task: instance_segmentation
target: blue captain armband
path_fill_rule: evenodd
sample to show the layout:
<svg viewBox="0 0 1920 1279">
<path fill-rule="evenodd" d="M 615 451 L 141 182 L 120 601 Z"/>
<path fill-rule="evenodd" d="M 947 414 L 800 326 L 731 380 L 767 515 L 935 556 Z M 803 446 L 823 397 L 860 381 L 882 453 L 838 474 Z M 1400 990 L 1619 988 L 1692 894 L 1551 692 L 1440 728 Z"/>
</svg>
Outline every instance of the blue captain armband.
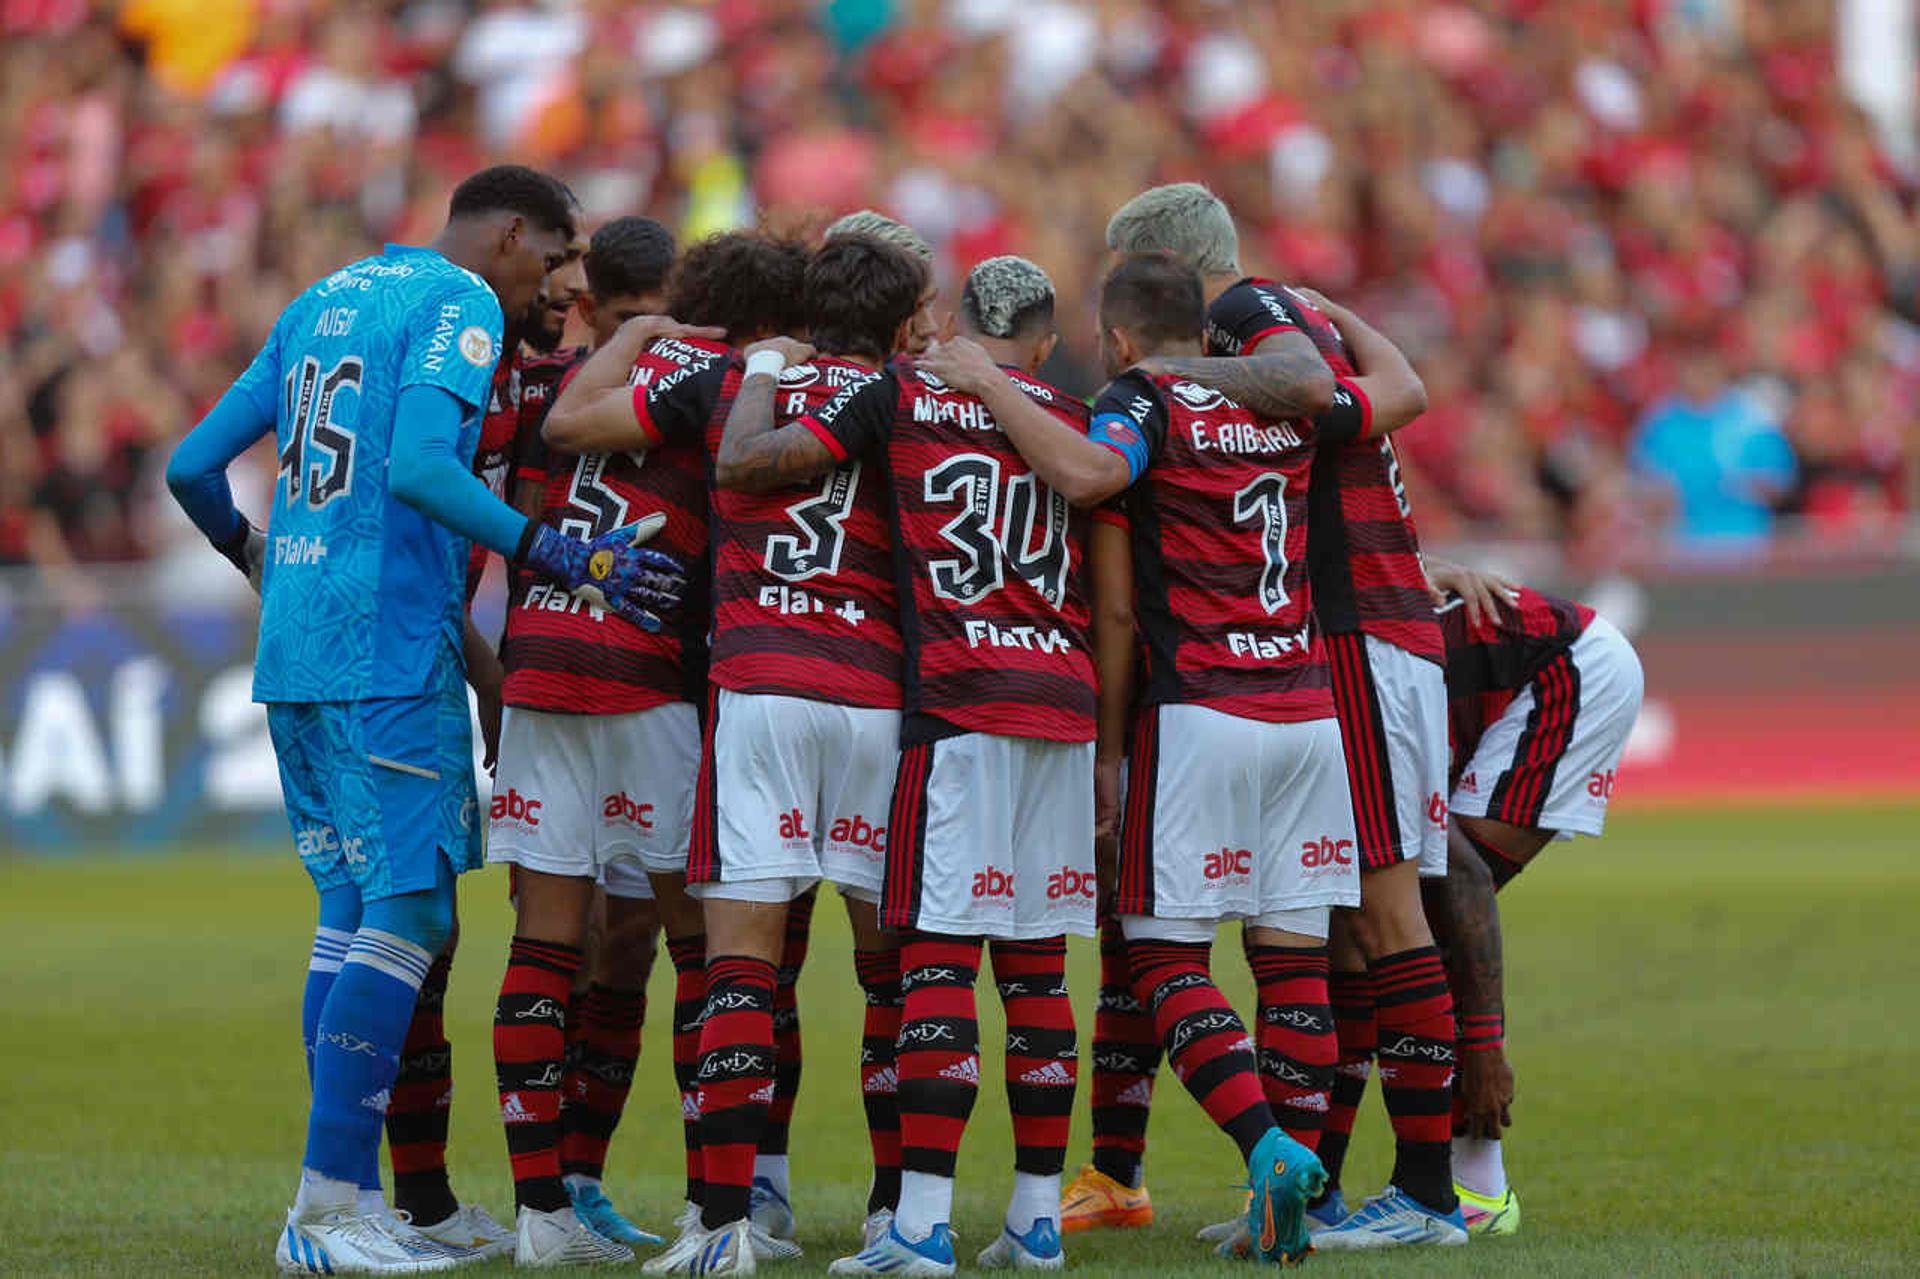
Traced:
<svg viewBox="0 0 1920 1279">
<path fill-rule="evenodd" d="M 1135 420 L 1128 415 L 1110 412 L 1095 417 L 1088 430 L 1088 439 L 1112 449 L 1126 461 L 1129 469 L 1129 483 L 1136 482 L 1148 468 L 1150 457 L 1147 441 Z"/>
</svg>

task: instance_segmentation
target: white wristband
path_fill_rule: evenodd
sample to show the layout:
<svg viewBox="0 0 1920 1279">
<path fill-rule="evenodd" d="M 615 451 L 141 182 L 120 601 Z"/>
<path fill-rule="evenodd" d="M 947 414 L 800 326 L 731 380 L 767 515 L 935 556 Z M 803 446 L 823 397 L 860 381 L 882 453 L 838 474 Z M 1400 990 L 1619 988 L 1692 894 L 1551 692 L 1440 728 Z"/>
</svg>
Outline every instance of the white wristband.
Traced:
<svg viewBox="0 0 1920 1279">
<path fill-rule="evenodd" d="M 784 357 L 778 350 L 764 349 L 752 353 L 746 358 L 744 378 L 749 378 L 759 375 L 764 375 L 776 377 L 786 368 L 786 362 Z"/>
</svg>

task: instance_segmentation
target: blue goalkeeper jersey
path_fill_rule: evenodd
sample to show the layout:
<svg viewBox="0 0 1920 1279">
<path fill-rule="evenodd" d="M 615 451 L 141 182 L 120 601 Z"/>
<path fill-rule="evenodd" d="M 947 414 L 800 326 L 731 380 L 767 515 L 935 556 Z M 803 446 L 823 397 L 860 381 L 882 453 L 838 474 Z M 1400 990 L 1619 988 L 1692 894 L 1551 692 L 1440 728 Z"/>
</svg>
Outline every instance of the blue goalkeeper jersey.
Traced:
<svg viewBox="0 0 1920 1279">
<path fill-rule="evenodd" d="M 463 456 L 471 460 L 502 339 L 502 307 L 486 282 L 431 250 L 389 244 L 381 255 L 360 260 L 313 284 L 283 312 L 264 348 L 235 385 L 276 421 L 279 466 L 269 523 L 253 695 L 258 702 L 330 702 L 420 695 L 429 690 L 437 664 L 461 653 L 467 541 L 391 496 L 387 478 L 401 390 L 416 383 L 443 388 L 468 407 L 459 438 Z"/>
</svg>

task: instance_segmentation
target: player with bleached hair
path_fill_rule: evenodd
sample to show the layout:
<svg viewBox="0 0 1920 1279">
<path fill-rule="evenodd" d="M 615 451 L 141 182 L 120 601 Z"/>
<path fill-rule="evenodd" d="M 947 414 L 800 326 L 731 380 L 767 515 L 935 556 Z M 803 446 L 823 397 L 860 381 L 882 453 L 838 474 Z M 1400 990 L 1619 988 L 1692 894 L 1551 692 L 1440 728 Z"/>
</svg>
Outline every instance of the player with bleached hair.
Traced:
<svg viewBox="0 0 1920 1279">
<path fill-rule="evenodd" d="M 1306 551 L 1318 618 L 1324 630 L 1352 791 L 1362 888 L 1361 908 L 1335 917 L 1329 1002 L 1344 1015 L 1319 1038 L 1337 1038 L 1346 1074 L 1333 1080 L 1329 1127 L 1319 1146 L 1333 1181 L 1327 1200 L 1315 1208 L 1316 1247 L 1327 1250 L 1465 1241 L 1450 1169 L 1450 1100 L 1455 1028 L 1446 975 L 1421 903 L 1419 876 L 1445 875 L 1447 737 L 1443 647 L 1393 446 L 1383 433 L 1424 411 L 1424 390 L 1394 404 L 1374 403 L 1353 382 L 1359 371 L 1343 329 L 1361 323 L 1352 313 L 1274 281 L 1242 276 L 1232 215 L 1218 198 L 1198 184 L 1180 183 L 1145 191 L 1112 215 L 1107 246 L 1117 253 L 1167 252 L 1201 273 L 1208 305 L 1206 335 L 1210 356 L 1149 362 L 1149 372 L 1183 376 L 1273 418 L 1314 417 L 1344 397 L 1356 397 L 1369 425 L 1357 438 L 1322 442 L 1309 505 L 1316 513 Z M 1353 1109 L 1342 1101 L 1377 1040 L 1397 1147 L 1395 1168 L 1387 1190 L 1349 1214 L 1336 1186 Z"/>
</svg>

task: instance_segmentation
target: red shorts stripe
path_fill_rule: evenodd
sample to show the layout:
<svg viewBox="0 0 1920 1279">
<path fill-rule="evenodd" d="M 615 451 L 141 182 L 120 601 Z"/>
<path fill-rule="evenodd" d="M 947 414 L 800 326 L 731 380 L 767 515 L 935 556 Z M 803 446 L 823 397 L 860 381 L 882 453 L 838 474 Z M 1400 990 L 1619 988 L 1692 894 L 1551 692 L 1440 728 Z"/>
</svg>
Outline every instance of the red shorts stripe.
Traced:
<svg viewBox="0 0 1920 1279">
<path fill-rule="evenodd" d="M 1158 707 L 1144 707 L 1136 717 L 1129 754 L 1128 781 L 1121 835 L 1120 876 L 1114 908 L 1118 914 L 1151 915 L 1153 908 L 1154 800 L 1158 779 Z"/>
<path fill-rule="evenodd" d="M 1536 700 L 1516 746 L 1513 766 L 1501 774 L 1489 795 L 1488 816 L 1516 826 L 1532 828 L 1539 825 L 1560 761 L 1571 742 L 1580 703 L 1579 674 L 1568 652 L 1562 652 L 1536 674 L 1531 685 Z"/>
<path fill-rule="evenodd" d="M 926 795 L 936 743 L 922 743 L 902 748 L 889 817 L 889 830 L 880 917 L 887 927 L 906 930 L 916 926 L 923 868 L 927 810 Z"/>
<path fill-rule="evenodd" d="M 1332 690 L 1348 767 L 1362 870 L 1381 870 L 1404 860 L 1395 797 L 1392 761 L 1363 634 L 1344 633 L 1324 637 L 1332 674 Z"/>
<path fill-rule="evenodd" d="M 718 690 L 710 688 L 695 793 L 695 801 L 689 834 L 689 858 L 687 878 L 690 883 L 717 882 L 722 874 L 717 839 L 717 794 L 715 748 L 718 714 Z"/>
</svg>

